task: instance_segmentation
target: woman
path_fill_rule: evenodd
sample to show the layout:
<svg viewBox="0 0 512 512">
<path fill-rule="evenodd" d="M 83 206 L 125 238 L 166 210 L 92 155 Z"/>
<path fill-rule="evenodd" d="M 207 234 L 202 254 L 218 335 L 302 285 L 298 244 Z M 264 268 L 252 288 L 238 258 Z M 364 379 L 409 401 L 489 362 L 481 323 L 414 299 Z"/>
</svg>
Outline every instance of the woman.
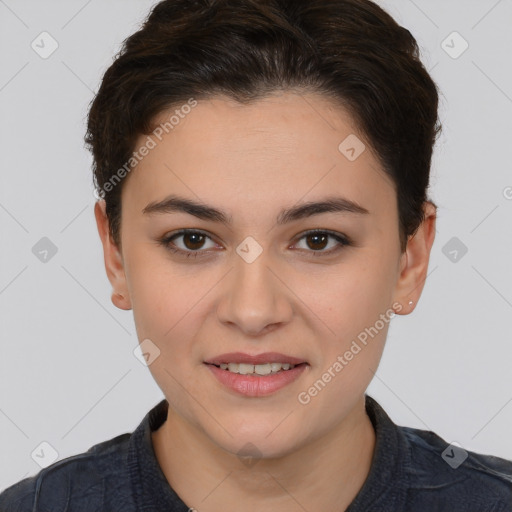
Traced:
<svg viewBox="0 0 512 512">
<path fill-rule="evenodd" d="M 512 500 L 512 462 L 451 445 L 432 432 L 395 425 L 376 401 L 365 393 L 380 363 L 391 318 L 412 312 L 422 293 L 435 232 L 436 206 L 427 196 L 432 149 L 439 131 L 437 88 L 420 61 L 414 37 L 370 0 L 166 0 L 156 5 L 141 29 L 126 40 L 90 108 L 86 140 L 94 157 L 94 176 L 99 198 L 95 213 L 114 305 L 133 312 L 142 354 L 165 399 L 151 410 L 135 431 L 96 445 L 86 452 L 58 462 L 6 490 L 0 497 L 1 510 L 96 510 L 299 511 L 506 511 Z"/>
</svg>

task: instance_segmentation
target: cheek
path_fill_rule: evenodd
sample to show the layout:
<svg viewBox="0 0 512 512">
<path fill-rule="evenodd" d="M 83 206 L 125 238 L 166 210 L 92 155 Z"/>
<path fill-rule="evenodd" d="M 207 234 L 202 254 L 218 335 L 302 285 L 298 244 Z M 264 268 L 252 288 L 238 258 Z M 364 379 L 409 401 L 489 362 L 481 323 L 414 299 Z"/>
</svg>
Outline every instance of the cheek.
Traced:
<svg viewBox="0 0 512 512">
<path fill-rule="evenodd" d="M 312 300 L 317 325 L 313 326 L 314 332 L 320 332 L 319 325 L 327 335 L 319 335 L 316 340 L 317 363 L 304 389 L 301 404 L 311 401 L 315 403 L 318 411 L 326 414 L 323 420 L 327 423 L 337 421 L 342 411 L 332 407 L 332 403 L 351 399 L 362 394 L 372 380 L 380 362 L 393 312 L 388 306 L 390 293 L 389 286 L 389 279 L 384 278 L 373 266 L 356 268 L 351 266 L 350 272 L 345 273 L 325 282 L 321 294 L 318 290 Z M 310 413 L 314 409 L 307 409 Z"/>
<path fill-rule="evenodd" d="M 165 255 L 139 252 L 140 254 L 133 253 L 128 265 L 133 314 L 138 338 L 141 342 L 148 338 L 160 349 L 160 357 L 149 367 L 157 381 L 173 381 L 164 372 L 164 367 L 176 377 L 190 374 L 201 360 L 204 349 L 196 340 L 206 337 L 200 334 L 214 306 L 210 301 L 215 291 L 215 286 L 221 279 L 224 269 L 213 270 L 199 269 L 200 265 L 180 265 L 170 261 Z"/>
<path fill-rule="evenodd" d="M 186 382 L 186 389 L 197 388 L 195 396 L 199 397 L 201 392 L 200 386 L 195 382 L 194 363 L 199 358 L 194 352 L 194 341 L 197 337 L 197 332 L 202 322 L 198 317 L 201 311 L 200 299 L 207 291 L 209 287 L 190 277 L 176 272 L 176 267 L 173 272 L 168 262 L 150 264 L 146 258 L 144 266 L 132 266 L 131 284 L 134 295 L 132 301 L 133 313 L 138 339 L 142 342 L 148 338 L 154 345 L 148 345 L 159 354 L 148 367 L 155 381 L 176 410 L 188 410 L 190 405 L 180 383 Z"/>
<path fill-rule="evenodd" d="M 148 338 L 152 339 L 166 350 L 184 350 L 187 345 L 187 339 L 193 338 L 194 334 L 191 330 L 199 322 L 194 319 L 200 309 L 194 307 L 200 298 L 197 288 L 195 292 L 190 290 L 191 282 L 187 281 L 188 287 L 182 287 L 179 282 L 170 280 L 168 285 L 163 278 L 154 284 L 142 283 L 136 290 L 136 298 L 133 302 L 133 313 L 139 339 Z M 181 340 L 178 345 L 175 340 Z"/>
<path fill-rule="evenodd" d="M 147 338 L 154 340 L 159 346 L 167 347 L 194 314 L 194 305 L 197 301 L 200 294 L 206 291 L 206 285 L 202 285 L 187 272 L 180 271 L 180 267 L 170 263 L 166 257 L 153 249 L 146 251 L 140 250 L 131 252 L 126 259 L 127 279 L 129 285 L 134 319 L 138 335 L 140 340 Z"/>
<path fill-rule="evenodd" d="M 393 312 L 390 308 L 393 289 L 393 274 L 387 262 L 375 251 L 367 250 L 364 256 L 361 250 L 357 255 L 357 259 L 340 266 L 327 278 L 317 281 L 313 275 L 303 280 L 304 286 L 300 292 L 302 297 L 309 297 L 304 301 L 316 315 L 308 315 L 316 323 L 312 327 L 313 332 L 322 333 L 317 339 L 318 364 L 308 384 L 312 386 L 311 393 L 318 393 L 318 404 L 323 403 L 326 407 L 340 396 L 355 396 L 364 391 L 373 377 L 381 358 Z"/>
<path fill-rule="evenodd" d="M 346 340 L 379 319 L 379 315 L 386 312 L 389 306 L 393 291 L 391 273 L 382 262 L 358 254 L 356 263 L 356 255 L 352 260 L 338 266 L 327 273 L 324 268 L 321 273 L 314 274 L 310 272 L 296 277 L 294 291 L 303 302 L 314 314 L 309 313 L 309 317 L 321 326 L 321 332 L 327 335 L 332 340 Z"/>
</svg>

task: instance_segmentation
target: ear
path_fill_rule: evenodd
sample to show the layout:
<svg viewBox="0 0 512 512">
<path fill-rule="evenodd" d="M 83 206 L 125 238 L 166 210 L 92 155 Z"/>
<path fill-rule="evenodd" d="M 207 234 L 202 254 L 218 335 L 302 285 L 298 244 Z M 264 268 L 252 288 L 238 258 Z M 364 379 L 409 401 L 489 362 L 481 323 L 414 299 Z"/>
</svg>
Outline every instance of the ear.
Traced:
<svg viewBox="0 0 512 512">
<path fill-rule="evenodd" d="M 400 262 L 400 274 L 396 286 L 394 297 L 394 301 L 400 303 L 402 307 L 395 313 L 404 315 L 411 313 L 414 309 L 419 300 L 423 289 L 427 274 L 430 254 L 434 240 L 436 231 L 436 208 L 434 204 L 427 200 L 424 204 L 425 218 L 414 235 L 410 237 L 407 244 L 406 251 L 402 254 Z M 410 300 L 414 303 L 409 305 Z"/>
<path fill-rule="evenodd" d="M 113 288 L 111 299 L 114 305 L 120 309 L 129 310 L 132 308 L 125 275 L 122 253 L 110 236 L 108 218 L 106 214 L 106 204 L 104 199 L 95 202 L 94 212 L 99 233 L 103 247 L 104 255 L 104 260 L 107 276 Z"/>
</svg>

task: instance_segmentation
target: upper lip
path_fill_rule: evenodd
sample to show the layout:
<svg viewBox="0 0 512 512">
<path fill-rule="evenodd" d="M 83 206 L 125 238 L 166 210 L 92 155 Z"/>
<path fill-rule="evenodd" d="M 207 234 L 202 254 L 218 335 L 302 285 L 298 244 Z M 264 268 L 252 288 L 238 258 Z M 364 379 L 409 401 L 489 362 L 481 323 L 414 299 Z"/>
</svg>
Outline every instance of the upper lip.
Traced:
<svg viewBox="0 0 512 512">
<path fill-rule="evenodd" d="M 287 363 L 295 365 L 307 362 L 303 359 L 294 357 L 275 352 L 269 352 L 253 355 L 240 352 L 232 352 L 219 355 L 205 361 L 206 364 L 212 364 L 217 365 L 229 363 L 241 363 L 257 365 L 257 364 L 274 363 Z"/>
</svg>

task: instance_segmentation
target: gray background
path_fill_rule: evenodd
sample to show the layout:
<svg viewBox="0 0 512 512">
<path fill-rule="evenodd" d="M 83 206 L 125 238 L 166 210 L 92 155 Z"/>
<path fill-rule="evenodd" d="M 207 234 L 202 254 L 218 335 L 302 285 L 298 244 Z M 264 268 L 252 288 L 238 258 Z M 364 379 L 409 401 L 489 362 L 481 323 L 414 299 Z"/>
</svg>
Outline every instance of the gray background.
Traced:
<svg viewBox="0 0 512 512">
<path fill-rule="evenodd" d="M 102 251 L 93 216 L 94 200 L 89 155 L 82 146 L 87 105 L 123 39 L 135 30 L 154 0 L 52 1 L 0 0 L 0 221 L 1 225 L 0 278 L 1 343 L 0 375 L 0 489 L 42 469 L 30 455 L 34 452 L 51 456 L 45 441 L 57 451 L 59 459 L 87 450 L 92 445 L 135 428 L 147 411 L 163 397 L 146 367 L 132 354 L 137 342 L 132 313 L 118 310 L 110 301 L 111 289 L 105 274 Z M 430 430 L 467 449 L 512 459 L 512 381 L 510 367 L 512 352 L 510 320 L 512 316 L 512 171 L 510 162 L 512 99 L 511 48 L 512 0 L 403 0 L 378 2 L 417 37 L 425 63 L 441 89 L 441 118 L 445 129 L 436 146 L 432 172 L 431 198 L 439 205 L 438 227 L 425 288 L 416 310 L 410 315 L 393 319 L 381 365 L 368 391 L 398 424 Z M 45 60 L 30 47 L 43 31 L 48 31 L 60 46 Z M 41 262 L 32 249 L 45 236 L 58 250 Z M 451 33 L 457 31 L 470 47 L 456 59 L 464 41 Z M 469 250 L 462 256 L 461 243 Z"/>
</svg>

